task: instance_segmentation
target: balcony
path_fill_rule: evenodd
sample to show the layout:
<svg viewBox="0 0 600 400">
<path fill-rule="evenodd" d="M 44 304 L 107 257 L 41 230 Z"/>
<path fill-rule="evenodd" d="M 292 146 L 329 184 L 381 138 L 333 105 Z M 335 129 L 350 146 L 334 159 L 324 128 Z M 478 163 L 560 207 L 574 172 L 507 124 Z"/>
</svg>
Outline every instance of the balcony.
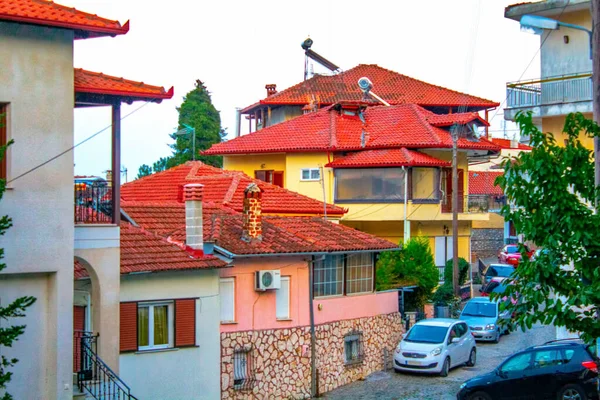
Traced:
<svg viewBox="0 0 600 400">
<path fill-rule="evenodd" d="M 498 212 L 505 205 L 506 201 L 505 196 L 489 195 L 459 195 L 458 198 L 459 202 L 458 207 L 458 212 L 468 214 L 480 214 L 492 212 Z M 442 213 L 452 213 L 452 196 L 449 195 L 442 198 Z"/>
<path fill-rule="evenodd" d="M 74 186 L 74 222 L 76 225 L 81 224 L 116 224 L 115 219 L 113 203 L 113 190 L 111 182 L 104 180 L 98 180 L 91 182 L 76 182 Z"/>
<path fill-rule="evenodd" d="M 540 117 L 566 115 L 571 112 L 592 112 L 592 76 L 591 72 L 582 73 L 543 78 L 532 80 L 513 82 L 507 83 L 507 96 L 505 114 L 505 119 L 513 121 L 518 111 L 532 111 L 534 117 Z"/>
</svg>

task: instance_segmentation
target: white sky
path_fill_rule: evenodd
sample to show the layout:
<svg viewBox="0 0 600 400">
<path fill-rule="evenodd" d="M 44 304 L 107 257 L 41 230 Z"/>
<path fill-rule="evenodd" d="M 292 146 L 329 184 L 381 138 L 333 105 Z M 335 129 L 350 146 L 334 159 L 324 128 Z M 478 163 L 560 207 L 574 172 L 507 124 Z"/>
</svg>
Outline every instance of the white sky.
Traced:
<svg viewBox="0 0 600 400">
<path fill-rule="evenodd" d="M 346 70 L 360 63 L 373 63 L 418 79 L 502 103 L 505 98 L 505 82 L 537 77 L 539 73 L 539 56 L 526 68 L 538 50 L 540 37 L 520 32 L 518 22 L 503 18 L 504 7 L 517 1 L 485 0 L 347 1 L 298 2 L 257 0 L 253 1 L 129 0 L 57 0 L 57 2 L 121 22 L 130 21 L 130 33 L 116 37 L 76 41 L 74 63 L 77 67 L 175 89 L 174 99 L 144 106 L 122 122 L 122 165 L 128 169 L 128 179 L 133 180 L 141 163 L 151 164 L 160 157 L 169 155 L 170 134 L 177 126 L 177 107 L 198 78 L 204 82 L 212 94 L 213 103 L 221 113 L 222 124 L 232 134 L 235 129 L 235 107 L 244 107 L 266 97 L 265 83 L 274 83 L 281 90 L 301 81 L 303 77 L 304 55 L 300 45 L 309 34 L 314 41 L 313 49 Z M 110 129 L 75 150 L 75 174 L 102 174 L 110 165 Z M 110 124 L 110 108 L 75 110 L 75 144 Z M 502 109 L 492 121 L 493 136 L 502 136 Z M 139 102 L 122 108 L 123 116 L 143 104 Z M 315 64 L 315 71 L 323 70 Z"/>
</svg>

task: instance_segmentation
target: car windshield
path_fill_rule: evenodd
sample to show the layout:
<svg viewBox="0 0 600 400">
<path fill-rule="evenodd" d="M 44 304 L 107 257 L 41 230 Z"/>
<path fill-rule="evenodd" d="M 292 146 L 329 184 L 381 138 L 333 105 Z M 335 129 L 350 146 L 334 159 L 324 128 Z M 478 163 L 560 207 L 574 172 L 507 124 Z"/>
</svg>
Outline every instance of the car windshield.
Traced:
<svg viewBox="0 0 600 400">
<path fill-rule="evenodd" d="M 516 246 L 507 246 L 506 249 L 506 253 L 511 254 L 519 253 L 518 252 L 518 247 Z"/>
<path fill-rule="evenodd" d="M 433 343 L 435 344 L 444 342 L 448 329 L 448 327 L 439 326 L 423 325 L 415 325 L 408 333 L 404 340 L 408 342 L 425 343 Z"/>
<path fill-rule="evenodd" d="M 489 271 L 485 275 L 496 277 L 496 276 L 501 277 L 508 277 L 514 272 L 514 268 L 511 266 L 495 266 L 493 265 L 489 267 Z"/>
<path fill-rule="evenodd" d="M 503 282 L 495 281 L 490 281 L 484 288 L 482 291 L 488 293 L 494 292 L 495 293 L 502 293 L 506 290 L 506 286 Z"/>
<path fill-rule="evenodd" d="M 463 316 L 488 317 L 496 317 L 497 307 L 495 303 L 487 302 L 476 302 L 472 301 L 467 303 L 462 313 Z"/>
</svg>

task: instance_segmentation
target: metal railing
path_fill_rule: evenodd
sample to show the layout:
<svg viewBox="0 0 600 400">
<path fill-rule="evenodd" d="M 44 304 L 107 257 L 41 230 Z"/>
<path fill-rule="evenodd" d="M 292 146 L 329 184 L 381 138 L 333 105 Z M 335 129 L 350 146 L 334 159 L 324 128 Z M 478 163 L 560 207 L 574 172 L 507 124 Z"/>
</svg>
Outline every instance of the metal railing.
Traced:
<svg viewBox="0 0 600 400">
<path fill-rule="evenodd" d="M 113 222 L 113 211 L 112 188 L 109 182 L 103 181 L 98 181 L 91 183 L 75 183 L 74 188 L 74 220 L 75 224 L 109 224 Z"/>
<path fill-rule="evenodd" d="M 77 361 L 78 368 L 77 375 L 77 385 L 80 391 L 88 394 L 95 399 L 100 400 L 138 400 L 131 393 L 129 386 L 124 383 L 104 362 L 96 353 L 98 335 L 90 332 L 75 331 L 75 339 L 79 341 L 79 358 Z"/>
<path fill-rule="evenodd" d="M 475 214 L 479 213 L 487 213 L 493 211 L 499 211 L 505 203 L 505 196 L 487 195 L 458 195 L 458 213 L 465 213 Z M 443 197 L 441 202 L 442 212 L 445 213 L 452 213 L 452 196 L 448 195 Z"/>
<path fill-rule="evenodd" d="M 512 82 L 507 83 L 506 87 L 507 91 L 507 108 L 514 108 L 566 103 L 581 101 L 592 101 L 592 83 L 591 72 L 586 73 L 571 74 L 524 81 Z"/>
</svg>

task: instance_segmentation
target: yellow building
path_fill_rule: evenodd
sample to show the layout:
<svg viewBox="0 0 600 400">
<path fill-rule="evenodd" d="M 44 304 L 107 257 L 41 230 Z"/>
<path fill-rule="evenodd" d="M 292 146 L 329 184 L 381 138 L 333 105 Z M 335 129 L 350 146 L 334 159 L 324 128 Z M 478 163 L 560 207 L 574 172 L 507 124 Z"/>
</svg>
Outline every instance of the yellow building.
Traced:
<svg viewBox="0 0 600 400">
<path fill-rule="evenodd" d="M 573 112 L 580 112 L 592 119 L 592 61 L 590 57 L 590 39 L 586 31 L 563 27 L 558 30 L 544 30 L 540 38 L 541 49 L 540 53 L 541 63 L 540 77 L 536 79 L 507 83 L 507 100 L 504 112 L 505 119 L 514 121 L 517 111 L 530 111 L 537 126 L 545 132 L 553 132 L 558 144 L 563 145 L 566 137 L 562 132 L 566 115 Z M 567 2 L 543 1 L 531 3 L 522 3 L 508 6 L 505 11 L 505 17 L 517 21 L 525 14 L 543 16 L 591 30 L 592 24 L 589 0 L 571 0 Z M 589 138 L 582 138 L 582 143 L 589 149 L 593 149 L 593 140 Z M 529 138 L 521 138 L 522 142 L 527 142 Z M 516 23 L 514 29 L 519 29 Z"/>
<path fill-rule="evenodd" d="M 224 155 L 224 169 L 237 170 L 322 201 L 346 208 L 348 212 L 340 218 L 341 223 L 395 242 L 414 236 L 429 236 L 437 265 L 442 267 L 452 255 L 451 221 L 452 217 L 451 128 L 460 131 L 458 164 L 459 256 L 470 261 L 470 235 L 473 221 L 489 220 L 489 200 L 487 196 L 469 196 L 468 170 L 470 161 L 496 155 L 500 150 L 499 146 L 475 134 L 477 128 L 488 125 L 475 112 L 439 115 L 416 105 L 407 105 L 366 107 L 360 103 L 345 103 L 321 109 L 214 146 L 203 154 Z"/>
</svg>

